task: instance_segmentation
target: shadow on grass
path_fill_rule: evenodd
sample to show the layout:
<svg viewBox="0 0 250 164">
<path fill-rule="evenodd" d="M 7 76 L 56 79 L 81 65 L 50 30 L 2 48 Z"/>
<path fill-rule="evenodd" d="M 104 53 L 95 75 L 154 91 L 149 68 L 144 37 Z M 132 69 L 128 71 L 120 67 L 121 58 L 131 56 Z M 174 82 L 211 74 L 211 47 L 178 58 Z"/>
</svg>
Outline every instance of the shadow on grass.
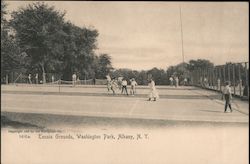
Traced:
<svg viewBox="0 0 250 164">
<path fill-rule="evenodd" d="M 229 127 L 236 126 L 234 127 L 242 126 L 246 127 L 249 123 L 221 122 L 198 121 L 164 120 L 145 119 L 131 118 L 124 118 L 104 117 L 82 116 L 64 115 L 46 114 L 24 113 L 2 112 L 5 116 L 2 120 L 2 125 L 15 127 L 16 128 L 38 128 L 45 127 L 42 129 L 48 129 L 65 130 L 70 129 L 79 130 L 91 128 L 98 129 L 108 130 L 109 129 L 131 128 L 154 129 L 176 128 L 201 127 Z M 218 111 L 211 111 L 214 112 L 220 112 Z M 207 112 L 212 112 L 208 110 Z"/>
<path fill-rule="evenodd" d="M 208 110 L 201 110 L 199 111 L 209 112 L 222 113 L 224 113 L 224 111 L 220 111 Z"/>
<path fill-rule="evenodd" d="M 29 123 L 25 123 L 17 121 L 14 121 L 10 119 L 5 116 L 2 116 L 1 114 L 1 128 L 10 127 L 19 129 L 22 128 L 30 128 L 34 129 L 32 128 L 39 129 L 43 129 L 43 128 L 36 125 L 31 124 Z"/>
</svg>

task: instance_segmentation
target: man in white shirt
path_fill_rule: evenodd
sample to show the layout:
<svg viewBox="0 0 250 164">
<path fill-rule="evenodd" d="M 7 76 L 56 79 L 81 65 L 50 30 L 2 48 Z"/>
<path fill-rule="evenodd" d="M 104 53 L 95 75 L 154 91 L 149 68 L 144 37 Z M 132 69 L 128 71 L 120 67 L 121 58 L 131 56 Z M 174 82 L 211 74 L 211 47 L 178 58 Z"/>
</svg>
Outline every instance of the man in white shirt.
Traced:
<svg viewBox="0 0 250 164">
<path fill-rule="evenodd" d="M 172 75 L 169 79 L 170 82 L 170 86 L 173 86 L 173 79 Z"/>
<path fill-rule="evenodd" d="M 127 83 L 126 79 L 123 79 L 122 82 L 122 89 L 121 93 L 122 95 L 124 90 L 125 90 L 127 95 L 128 95 L 127 88 Z"/>
<path fill-rule="evenodd" d="M 225 89 L 224 87 L 223 93 L 225 100 L 225 108 L 224 112 L 227 112 L 227 108 L 229 105 L 230 111 L 231 113 L 232 111 L 231 105 L 232 95 L 231 88 L 229 84 L 229 82 L 224 83 L 226 84 Z"/>
</svg>

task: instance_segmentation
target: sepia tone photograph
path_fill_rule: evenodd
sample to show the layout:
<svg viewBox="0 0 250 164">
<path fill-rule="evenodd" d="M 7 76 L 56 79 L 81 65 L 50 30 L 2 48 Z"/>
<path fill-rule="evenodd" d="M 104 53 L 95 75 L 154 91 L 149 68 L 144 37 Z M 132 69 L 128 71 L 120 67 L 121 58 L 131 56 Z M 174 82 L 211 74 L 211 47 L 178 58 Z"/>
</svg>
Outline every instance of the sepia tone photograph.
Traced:
<svg viewBox="0 0 250 164">
<path fill-rule="evenodd" d="M 14 1 L 3 0 L 1 4 L 1 164 L 172 164 L 249 164 L 249 2 L 214 2 L 114 1 Z"/>
</svg>

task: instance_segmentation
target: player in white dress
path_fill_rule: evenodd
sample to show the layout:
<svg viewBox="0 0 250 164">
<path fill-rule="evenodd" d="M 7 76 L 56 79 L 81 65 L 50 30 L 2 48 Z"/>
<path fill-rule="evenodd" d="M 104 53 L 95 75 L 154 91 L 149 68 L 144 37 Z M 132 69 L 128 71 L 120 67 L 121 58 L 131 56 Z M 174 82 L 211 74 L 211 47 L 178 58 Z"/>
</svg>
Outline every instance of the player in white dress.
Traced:
<svg viewBox="0 0 250 164">
<path fill-rule="evenodd" d="M 155 81 L 154 83 L 153 79 L 151 79 L 149 85 L 148 83 L 150 90 L 149 97 L 148 101 L 152 101 L 150 100 L 153 99 L 153 101 L 157 101 L 155 100 L 159 98 L 159 97 L 158 93 L 155 87 Z"/>
</svg>

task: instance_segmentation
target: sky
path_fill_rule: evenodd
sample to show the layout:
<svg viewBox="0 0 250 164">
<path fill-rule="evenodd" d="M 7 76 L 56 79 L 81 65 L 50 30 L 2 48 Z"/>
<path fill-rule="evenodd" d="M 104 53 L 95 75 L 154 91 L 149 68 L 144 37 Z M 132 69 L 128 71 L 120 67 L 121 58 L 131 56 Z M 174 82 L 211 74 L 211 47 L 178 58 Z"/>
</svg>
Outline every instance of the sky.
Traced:
<svg viewBox="0 0 250 164">
<path fill-rule="evenodd" d="M 187 62 L 192 59 L 208 59 L 216 65 L 224 64 L 227 62 L 243 62 L 249 60 L 249 10 L 247 2 L 155 2 L 139 1 L 141 2 L 124 1 L 117 2 L 111 1 L 107 2 L 73 1 L 47 1 L 46 3 L 50 5 L 54 5 L 57 10 L 66 11 L 65 19 L 80 27 L 93 27 L 98 30 L 99 34 L 98 39 L 98 48 L 95 52 L 99 54 L 106 53 L 112 57 L 112 64 L 114 68 L 127 68 L 139 70 L 146 70 L 155 67 L 165 69 L 170 66 L 182 63 L 184 55 L 184 61 Z M 7 1 L 8 6 L 7 9 L 10 12 L 35 1 Z M 181 34 L 181 23 L 182 26 L 183 38 Z M 183 50 L 182 47 L 182 40 L 183 42 Z"/>
</svg>

